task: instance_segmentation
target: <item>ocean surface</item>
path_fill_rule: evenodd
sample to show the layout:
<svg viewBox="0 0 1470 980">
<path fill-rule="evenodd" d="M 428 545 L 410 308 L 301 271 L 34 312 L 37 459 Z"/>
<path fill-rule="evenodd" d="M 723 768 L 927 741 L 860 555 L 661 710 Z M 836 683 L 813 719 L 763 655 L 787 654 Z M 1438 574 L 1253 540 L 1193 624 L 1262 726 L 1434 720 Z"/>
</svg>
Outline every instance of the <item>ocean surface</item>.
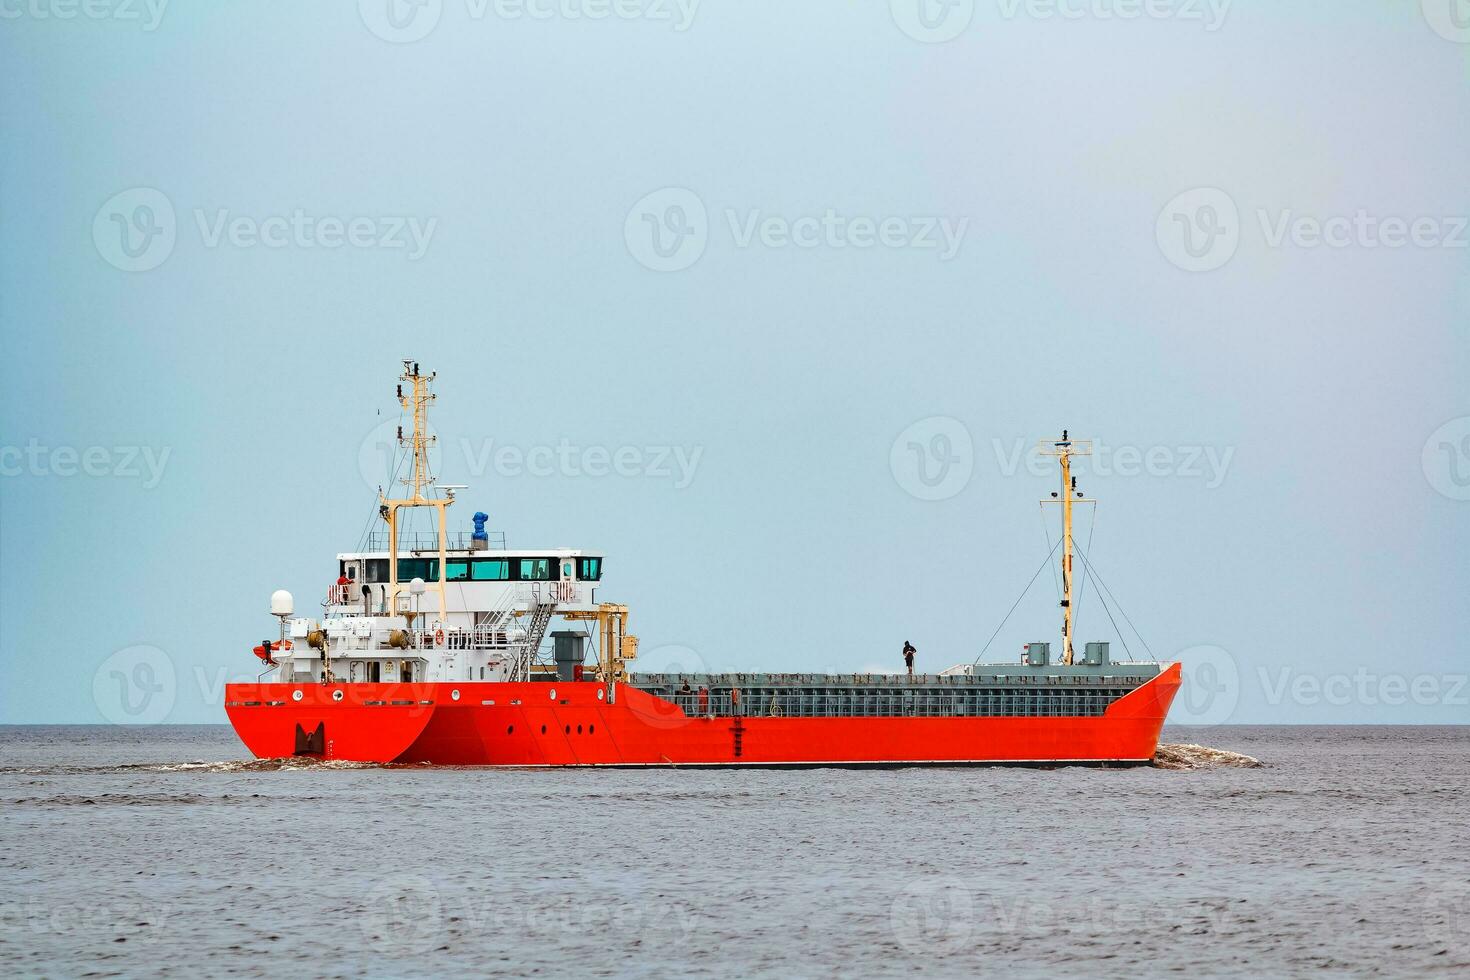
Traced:
<svg viewBox="0 0 1470 980">
<path fill-rule="evenodd" d="M 792 771 L 450 770 L 252 762 L 228 727 L 0 727 L 0 974 L 70 976 L 660 976 L 872 976 L 1121 977 L 1470 976 L 1470 728 L 1227 728 L 1166 730 L 1171 768 L 1034 770 L 1004 768 Z M 1256 757 L 1262 764 L 1188 747 L 1191 742 Z"/>
</svg>

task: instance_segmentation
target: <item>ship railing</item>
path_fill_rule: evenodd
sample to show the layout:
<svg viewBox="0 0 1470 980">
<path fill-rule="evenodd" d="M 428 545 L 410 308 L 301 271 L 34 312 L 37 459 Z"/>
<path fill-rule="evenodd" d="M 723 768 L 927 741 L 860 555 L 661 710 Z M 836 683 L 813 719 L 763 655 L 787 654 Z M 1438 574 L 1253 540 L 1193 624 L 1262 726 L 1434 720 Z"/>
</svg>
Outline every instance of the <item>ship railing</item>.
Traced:
<svg viewBox="0 0 1470 980">
<path fill-rule="evenodd" d="M 325 603 L 328 605 L 361 605 L 362 597 L 361 588 L 357 582 L 352 581 L 345 584 L 334 584 L 328 587 Z"/>
<path fill-rule="evenodd" d="M 426 653 L 434 651 L 469 650 L 509 650 L 523 644 L 525 639 L 524 629 L 503 625 L 478 626 L 473 628 L 453 627 L 416 626 L 406 631 L 410 650 Z M 333 636 L 332 656 L 346 656 L 355 653 L 389 653 L 403 649 L 392 645 L 392 638 L 404 627 L 392 627 L 342 633 Z"/>
<path fill-rule="evenodd" d="M 398 544 L 400 552 L 437 552 L 439 548 L 439 536 L 436 531 L 416 532 L 399 531 Z M 445 533 L 444 543 L 446 551 L 467 551 L 473 547 L 473 532 L 455 531 Z M 387 531 L 372 531 L 367 538 L 367 551 L 389 551 L 389 535 Z M 486 548 L 492 550 L 505 550 L 505 531 L 486 531 Z"/>
<path fill-rule="evenodd" d="M 973 689 L 926 693 L 878 691 L 786 691 L 754 688 L 741 690 L 738 700 L 732 697 L 728 689 L 713 690 L 702 700 L 697 690 L 686 693 L 680 690 L 662 694 L 688 715 L 812 718 L 845 717 L 1067 717 L 1102 715 L 1108 704 L 1127 692 L 1121 689 L 1101 689 L 981 693 Z"/>
<path fill-rule="evenodd" d="M 575 581 L 540 581 L 520 583 L 514 591 L 515 597 L 521 601 L 536 604 L 552 603 L 563 604 L 579 604 L 585 601 L 583 597 L 586 593 L 588 584 Z"/>
</svg>

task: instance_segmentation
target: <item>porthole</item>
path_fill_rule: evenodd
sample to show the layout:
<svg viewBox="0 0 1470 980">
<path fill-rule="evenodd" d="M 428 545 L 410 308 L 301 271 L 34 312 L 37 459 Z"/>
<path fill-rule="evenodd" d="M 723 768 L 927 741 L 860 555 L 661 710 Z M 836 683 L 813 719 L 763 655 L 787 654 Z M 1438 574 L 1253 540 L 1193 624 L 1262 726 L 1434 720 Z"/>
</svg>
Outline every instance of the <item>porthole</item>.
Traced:
<svg viewBox="0 0 1470 980">
<path fill-rule="evenodd" d="M 300 702 L 303 697 L 303 692 L 298 689 L 293 691 L 292 696 L 293 701 Z"/>
<path fill-rule="evenodd" d="M 334 690 L 332 694 L 332 699 L 334 702 L 338 702 L 342 701 L 344 694 L 343 690 Z"/>
<path fill-rule="evenodd" d="M 549 699 L 555 700 L 557 695 L 556 691 L 553 687 L 549 692 Z"/>
<path fill-rule="evenodd" d="M 542 724 L 540 731 L 543 735 L 547 733 L 547 726 Z"/>
<path fill-rule="evenodd" d="M 457 701 L 460 699 L 460 692 L 457 688 L 451 691 L 451 696 L 452 700 Z"/>
<path fill-rule="evenodd" d="M 570 725 L 566 725 L 568 726 L 565 726 L 565 734 L 570 734 L 571 730 L 571 729 Z"/>
<path fill-rule="evenodd" d="M 600 687 L 597 692 L 597 696 L 598 700 L 604 700 L 604 692 Z"/>
<path fill-rule="evenodd" d="M 595 732 L 595 725 L 588 725 L 588 734 Z"/>
<path fill-rule="evenodd" d="M 514 730 L 514 725 L 510 725 L 507 729 L 507 735 L 513 734 Z"/>
<path fill-rule="evenodd" d="M 577 727 L 577 732 L 578 734 L 582 734 L 582 732 L 583 726 L 579 724 Z"/>
</svg>

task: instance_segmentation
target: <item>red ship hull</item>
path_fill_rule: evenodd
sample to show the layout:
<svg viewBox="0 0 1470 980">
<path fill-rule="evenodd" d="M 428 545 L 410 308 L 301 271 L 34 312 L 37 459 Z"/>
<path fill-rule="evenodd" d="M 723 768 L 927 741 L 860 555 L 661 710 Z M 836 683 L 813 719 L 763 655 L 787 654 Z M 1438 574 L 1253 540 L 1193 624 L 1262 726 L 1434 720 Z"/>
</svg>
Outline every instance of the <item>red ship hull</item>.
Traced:
<svg viewBox="0 0 1470 980">
<path fill-rule="evenodd" d="M 608 703 L 605 685 L 594 682 L 367 684 L 231 684 L 226 689 L 226 711 L 239 737 L 258 758 L 309 755 L 327 759 L 382 763 L 533 767 L 558 766 L 782 766 L 1143 763 L 1153 758 L 1163 722 L 1180 682 L 1180 665 L 1171 664 L 1152 680 L 1109 705 L 1100 717 L 846 717 L 688 716 L 676 705 L 628 685 L 617 685 L 615 703 Z"/>
</svg>

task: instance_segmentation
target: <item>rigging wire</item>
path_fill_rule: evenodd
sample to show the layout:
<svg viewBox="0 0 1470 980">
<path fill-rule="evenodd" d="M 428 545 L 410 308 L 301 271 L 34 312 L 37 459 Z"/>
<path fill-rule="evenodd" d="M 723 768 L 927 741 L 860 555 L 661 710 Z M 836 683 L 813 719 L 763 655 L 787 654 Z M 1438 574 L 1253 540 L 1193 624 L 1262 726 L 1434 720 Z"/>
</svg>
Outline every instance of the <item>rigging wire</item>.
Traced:
<svg viewBox="0 0 1470 980">
<path fill-rule="evenodd" d="M 1049 531 L 1049 527 L 1045 519 L 1045 512 L 1046 502 L 1041 500 L 1038 504 L 1041 522 L 1049 548 L 1054 551 L 1055 547 L 1052 543 Z M 1059 600 L 1061 596 L 1061 585 L 1057 575 L 1057 568 L 1053 566 L 1054 589 Z"/>
<path fill-rule="evenodd" d="M 1057 545 L 1053 545 L 1045 558 L 1003 619 L 975 659 L 974 663 L 978 664 L 993 641 L 1015 610 L 1042 571 L 1050 561 L 1057 546 L 1061 543 L 1059 538 Z"/>
<path fill-rule="evenodd" d="M 1133 631 L 1149 655 L 1156 663 L 1159 659 L 1153 653 L 1146 641 L 1116 599 L 1112 592 L 1096 572 L 1086 554 L 1079 549 L 1085 564 L 1089 569 L 1093 577 L 1097 579 L 1100 590 L 1100 596 L 1104 594 L 1117 606 L 1120 614 Z M 1103 602 L 1106 610 L 1107 603 Z M 1127 650 L 1126 640 L 1124 645 Z"/>
<path fill-rule="evenodd" d="M 1076 618 L 1080 619 L 1082 601 L 1085 595 L 1086 580 L 1090 577 L 1088 569 L 1084 561 L 1084 574 L 1078 586 L 1078 597 L 1074 611 Z M 1097 501 L 1090 501 L 1092 505 L 1091 520 L 1089 528 L 1088 547 L 1090 549 L 1095 528 L 1097 508 Z"/>
</svg>

